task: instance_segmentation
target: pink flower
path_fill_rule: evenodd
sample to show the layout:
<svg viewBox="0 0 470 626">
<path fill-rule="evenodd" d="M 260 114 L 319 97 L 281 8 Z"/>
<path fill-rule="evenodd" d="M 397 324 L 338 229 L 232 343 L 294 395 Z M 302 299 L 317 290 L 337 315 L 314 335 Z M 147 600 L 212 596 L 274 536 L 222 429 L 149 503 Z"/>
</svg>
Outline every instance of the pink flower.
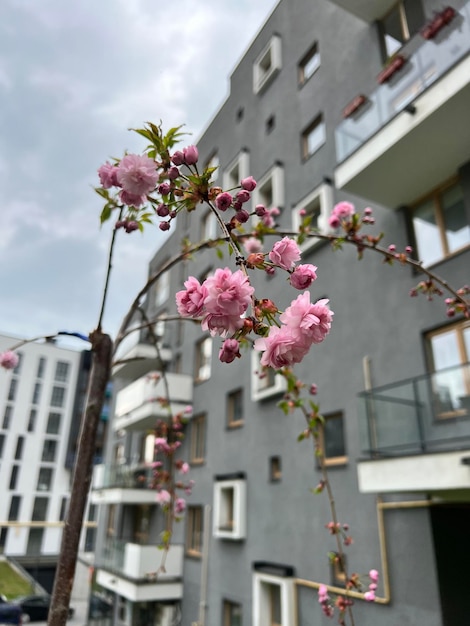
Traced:
<svg viewBox="0 0 470 626">
<path fill-rule="evenodd" d="M 164 231 L 168 231 L 171 227 L 169 222 L 165 221 L 161 222 L 160 221 L 159 228 L 160 230 Z"/>
<path fill-rule="evenodd" d="M 340 219 L 343 218 L 348 218 L 352 216 L 355 212 L 355 208 L 353 204 L 345 201 L 343 202 L 337 203 L 333 209 L 333 214 L 337 215 Z"/>
<path fill-rule="evenodd" d="M 241 356 L 239 349 L 239 342 L 235 339 L 226 339 L 223 344 L 219 352 L 219 360 L 222 362 L 229 363 L 233 362 L 236 358 L 240 358 Z"/>
<path fill-rule="evenodd" d="M 298 265 L 294 270 L 290 276 L 290 282 L 293 287 L 300 290 L 307 289 L 311 284 L 317 277 L 316 273 L 317 267 L 308 263 L 303 265 Z"/>
<path fill-rule="evenodd" d="M 184 161 L 186 165 L 193 165 L 197 163 L 199 155 L 198 154 L 198 150 L 196 146 L 192 145 L 183 149 Z M 176 162 L 175 165 L 177 165 Z"/>
<path fill-rule="evenodd" d="M 122 203 L 131 206 L 138 207 L 144 204 L 147 200 L 147 199 L 145 194 L 139 195 L 133 194 L 123 189 L 119 194 L 120 199 Z"/>
<path fill-rule="evenodd" d="M 117 168 L 117 179 L 119 183 L 125 191 L 136 196 L 146 195 L 154 189 L 159 177 L 156 168 L 155 162 L 146 155 L 129 154 L 123 157 Z"/>
<path fill-rule="evenodd" d="M 186 507 L 186 501 L 182 498 L 177 498 L 175 502 L 175 507 L 174 505 L 175 510 L 175 514 L 179 515 L 181 514 L 185 511 Z"/>
<path fill-rule="evenodd" d="M 215 200 L 215 203 L 217 207 L 220 211 L 225 211 L 231 206 L 233 199 L 230 193 L 228 192 L 223 192 L 219 194 L 218 194 Z"/>
<path fill-rule="evenodd" d="M 169 492 L 168 491 L 164 489 L 158 492 L 157 493 L 155 499 L 157 503 L 161 505 L 162 507 L 167 504 L 171 501 L 171 496 Z"/>
<path fill-rule="evenodd" d="M 181 151 L 174 151 L 176 152 L 172 155 L 171 160 L 175 166 L 179 166 L 183 164 L 185 161 L 184 153 Z"/>
<path fill-rule="evenodd" d="M 286 270 L 292 269 L 297 261 L 300 260 L 300 250 L 296 242 L 292 239 L 288 237 L 285 237 L 274 244 L 272 251 L 269 254 L 269 258 L 273 264 L 278 266 Z"/>
<path fill-rule="evenodd" d="M 14 351 L 9 350 L 0 354 L 0 366 L 8 370 L 16 368 L 19 362 L 19 357 Z"/>
<path fill-rule="evenodd" d="M 205 300 L 208 294 L 207 289 L 204 285 L 201 285 L 197 279 L 191 276 L 183 285 L 187 288 L 176 293 L 176 301 L 178 312 L 182 317 L 197 317 L 202 314 Z"/>
<path fill-rule="evenodd" d="M 378 582 L 379 574 L 377 570 L 375 569 L 371 569 L 369 572 L 369 577 L 373 583 L 377 583 Z"/>
<path fill-rule="evenodd" d="M 328 590 L 326 585 L 322 584 L 321 583 L 318 590 L 319 602 L 324 602 L 324 601 L 329 599 Z"/>
<path fill-rule="evenodd" d="M 184 462 L 181 466 L 180 470 L 179 470 L 181 474 L 186 474 L 189 472 L 190 468 L 189 464 L 186 462 Z"/>
<path fill-rule="evenodd" d="M 233 273 L 229 268 L 222 269 L 218 268 L 213 276 L 207 278 L 204 284 L 207 290 L 207 296 L 204 302 L 204 307 L 207 313 L 202 323 L 203 330 L 210 330 L 212 335 L 218 334 L 222 336 L 231 335 L 244 325 L 241 316 L 247 309 L 251 302 L 251 297 L 254 291 L 246 275 L 240 269 Z"/>
<path fill-rule="evenodd" d="M 328 307 L 329 299 L 322 299 L 313 304 L 311 311 L 319 320 L 318 324 L 311 328 L 313 343 L 321 343 L 329 332 L 331 328 L 332 318 L 334 314 Z"/>
<path fill-rule="evenodd" d="M 267 212 L 266 208 L 262 204 L 258 204 L 255 208 L 255 214 L 259 217 L 263 217 Z"/>
<path fill-rule="evenodd" d="M 252 176 L 250 176 L 246 178 L 241 180 L 241 188 L 249 192 L 253 191 L 256 188 L 257 184 L 255 180 Z"/>
<path fill-rule="evenodd" d="M 285 324 L 301 335 L 304 335 L 312 343 L 320 343 L 328 333 L 331 327 L 333 313 L 326 304 L 330 301 L 326 299 L 320 300 L 313 305 L 310 301 L 310 293 L 307 291 L 297 297 L 280 317 L 281 322 Z"/>
<path fill-rule="evenodd" d="M 364 599 L 368 602 L 372 602 L 375 600 L 376 596 L 374 591 L 372 590 L 370 590 L 364 593 Z"/>
<path fill-rule="evenodd" d="M 335 229 L 340 227 L 339 226 L 341 225 L 341 222 L 338 216 L 334 214 L 331 214 L 328 219 L 328 222 L 331 227 Z"/>
<path fill-rule="evenodd" d="M 107 162 L 98 169 L 98 173 L 102 187 L 106 189 L 110 188 L 114 186 L 118 186 L 117 175 L 117 167 Z"/>
<path fill-rule="evenodd" d="M 162 437 L 156 437 L 154 442 L 155 450 L 158 452 L 169 452 L 170 450 L 170 446 L 167 441 L 166 438 Z"/>
<path fill-rule="evenodd" d="M 162 183 L 158 186 L 158 192 L 162 195 L 167 195 L 169 194 L 171 190 L 171 186 L 170 183 L 166 182 Z"/>
<path fill-rule="evenodd" d="M 247 254 L 255 254 L 261 252 L 262 248 L 262 244 L 258 238 L 254 237 L 250 237 L 244 241 L 244 247 Z"/>
<path fill-rule="evenodd" d="M 267 337 L 256 340 L 254 346 L 256 350 L 264 351 L 260 361 L 261 365 L 279 369 L 285 366 L 289 366 L 295 363 L 299 363 L 307 353 L 311 345 L 309 341 L 295 332 L 295 330 L 287 326 L 278 327 L 272 326 Z"/>
<path fill-rule="evenodd" d="M 242 203 L 245 203 L 249 201 L 251 196 L 250 197 L 250 193 L 247 190 L 243 189 L 239 191 L 238 191 L 236 195 L 238 201 Z"/>
</svg>

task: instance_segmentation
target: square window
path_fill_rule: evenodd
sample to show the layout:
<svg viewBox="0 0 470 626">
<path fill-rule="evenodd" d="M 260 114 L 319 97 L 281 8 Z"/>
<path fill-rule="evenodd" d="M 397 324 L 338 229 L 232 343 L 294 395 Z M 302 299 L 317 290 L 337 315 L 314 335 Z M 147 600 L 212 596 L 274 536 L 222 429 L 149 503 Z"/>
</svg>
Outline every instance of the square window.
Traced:
<svg viewBox="0 0 470 626">
<path fill-rule="evenodd" d="M 55 382 L 67 382 L 68 380 L 70 365 L 68 362 L 63 362 L 59 361 L 56 363 L 55 378 Z"/>
<path fill-rule="evenodd" d="M 188 555 L 200 557 L 202 553 L 203 541 L 203 506 L 189 506 L 187 513 L 186 544 L 186 551 Z"/>
<path fill-rule="evenodd" d="M 303 85 L 307 82 L 320 66 L 320 54 L 318 49 L 318 45 L 316 42 L 308 51 L 304 56 L 299 63 L 298 68 L 298 77 L 299 85 Z"/>
<path fill-rule="evenodd" d="M 37 491 L 49 491 L 51 488 L 52 480 L 52 476 L 53 470 L 50 468 L 41 467 L 39 473 L 37 487 Z"/>
<path fill-rule="evenodd" d="M 227 395 L 227 424 L 229 428 L 234 428 L 239 427 L 243 425 L 244 418 L 243 405 L 243 389 L 238 389 L 231 392 Z"/>
<path fill-rule="evenodd" d="M 271 368 L 260 366 L 261 353 L 253 349 L 251 360 L 251 396 L 253 401 L 263 400 L 283 393 L 286 389 L 286 381 L 284 377 Z"/>
<path fill-rule="evenodd" d="M 233 602 L 228 600 L 223 600 L 223 626 L 242 626 L 242 608 L 241 604 Z"/>
<path fill-rule="evenodd" d="M 462 187 L 459 182 L 454 182 L 442 187 L 431 194 L 412 209 L 412 220 L 418 256 L 426 267 L 470 245 L 470 227 L 467 216 Z"/>
<path fill-rule="evenodd" d="M 247 151 L 241 151 L 224 171 L 223 180 L 223 189 L 230 190 L 240 185 L 241 180 L 249 176 L 249 155 Z"/>
<path fill-rule="evenodd" d="M 207 337 L 198 342 L 195 347 L 195 382 L 199 383 L 208 380 L 211 374 L 212 348 L 212 337 Z"/>
<path fill-rule="evenodd" d="M 273 35 L 267 46 L 262 51 L 255 61 L 253 71 L 253 89 L 255 94 L 259 93 L 267 87 L 282 67 L 282 54 L 281 39 L 279 35 Z"/>
<path fill-rule="evenodd" d="M 382 19 L 378 20 L 378 26 L 384 62 L 393 55 L 423 26 L 425 18 L 422 5 L 421 0 L 399 0 L 392 8 Z"/>
<path fill-rule="evenodd" d="M 52 390 L 50 405 L 54 407 L 62 407 L 64 403 L 65 395 L 65 389 L 64 387 L 54 386 Z"/>
<path fill-rule="evenodd" d="M 295 591 L 293 578 L 289 577 L 282 577 L 255 571 L 253 583 L 253 626 L 297 626 L 297 621 L 295 603 Z"/>
<path fill-rule="evenodd" d="M 324 415 L 324 426 L 320 428 L 318 444 L 320 449 L 323 453 L 325 466 L 329 466 L 346 464 L 348 460 L 346 453 L 344 426 L 344 417 L 342 412 L 337 412 L 328 415 Z"/>
<path fill-rule="evenodd" d="M 328 218 L 333 208 L 333 191 L 331 185 L 325 183 L 315 189 L 292 208 L 293 231 L 299 232 L 301 225 L 307 220 L 309 220 L 309 227 L 313 230 L 317 230 L 324 235 L 332 231 L 328 223 Z M 305 252 L 318 245 L 322 241 L 308 236 L 300 245 L 301 252 Z"/>
<path fill-rule="evenodd" d="M 272 456 L 269 460 L 269 473 L 271 482 L 279 482 L 282 478 L 282 465 L 280 456 Z"/>
<path fill-rule="evenodd" d="M 253 206 L 261 204 L 268 209 L 275 207 L 281 209 L 284 205 L 284 172 L 283 168 L 280 164 L 276 164 L 259 180 L 256 189 L 252 192 Z"/>
<path fill-rule="evenodd" d="M 219 538 L 235 540 L 239 540 L 245 538 L 246 534 L 246 481 L 243 477 L 230 479 L 222 476 L 216 478 L 214 489 L 214 536 Z"/>
<path fill-rule="evenodd" d="M 190 459 L 191 464 L 200 464 L 204 462 L 205 456 L 206 419 L 206 415 L 200 415 L 195 417 L 191 421 Z"/>
<path fill-rule="evenodd" d="M 320 114 L 303 130 L 301 137 L 301 149 L 302 159 L 306 160 L 312 156 L 326 141 L 326 129 L 322 114 Z"/>
</svg>

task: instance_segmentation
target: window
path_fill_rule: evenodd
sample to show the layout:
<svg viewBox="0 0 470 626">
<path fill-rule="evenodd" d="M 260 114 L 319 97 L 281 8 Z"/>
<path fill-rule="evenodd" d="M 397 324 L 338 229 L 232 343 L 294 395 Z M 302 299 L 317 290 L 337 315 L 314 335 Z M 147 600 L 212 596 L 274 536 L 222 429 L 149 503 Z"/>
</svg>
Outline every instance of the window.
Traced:
<svg viewBox="0 0 470 626">
<path fill-rule="evenodd" d="M 305 129 L 302 133 L 301 138 L 301 149 L 302 159 L 306 160 L 312 156 L 326 141 L 326 129 L 322 114 L 319 114 Z"/>
<path fill-rule="evenodd" d="M 462 187 L 459 183 L 454 181 L 448 185 L 437 190 L 413 208 L 412 217 L 418 255 L 424 265 L 430 265 L 460 249 L 470 245 L 470 227 L 465 207 Z"/>
<path fill-rule="evenodd" d="M 58 361 L 56 364 L 55 378 L 54 378 L 56 382 L 67 382 L 68 380 L 70 365 L 68 362 L 64 362 Z"/>
<path fill-rule="evenodd" d="M 37 373 L 36 376 L 38 379 L 42 379 L 44 375 L 45 365 L 46 365 L 46 361 L 45 357 L 40 357 L 38 361 Z"/>
<path fill-rule="evenodd" d="M 9 521 L 17 521 L 18 519 L 19 512 L 21 501 L 21 497 L 19 496 L 12 496 L 10 504 L 10 508 L 8 518 Z"/>
<path fill-rule="evenodd" d="M 470 411 L 470 368 L 468 364 L 470 360 L 470 321 L 461 321 L 427 334 L 426 339 L 426 344 L 429 366 L 433 373 L 431 378 L 432 400 L 436 415 L 441 418 L 468 415 Z"/>
<path fill-rule="evenodd" d="M 62 497 L 61 502 L 59 516 L 59 521 L 65 521 L 68 507 L 68 498 L 66 497 Z"/>
<path fill-rule="evenodd" d="M 304 56 L 299 63 L 298 68 L 298 81 L 300 86 L 304 85 L 311 77 L 320 66 L 320 54 L 318 50 L 318 45 L 316 42 L 308 51 Z"/>
<path fill-rule="evenodd" d="M 201 240 L 208 240 L 215 239 L 217 235 L 217 228 L 218 226 L 216 217 L 213 211 L 209 210 L 204 216 L 202 220 L 201 229 Z"/>
<path fill-rule="evenodd" d="M 243 425 L 244 418 L 243 405 L 243 389 L 237 389 L 237 390 L 230 392 L 227 397 L 227 424 L 229 428 L 233 428 L 238 427 Z"/>
<path fill-rule="evenodd" d="M 61 413 L 51 412 L 50 411 L 46 428 L 46 434 L 59 434 L 61 422 Z"/>
<path fill-rule="evenodd" d="M 203 510 L 202 506 L 189 506 L 187 513 L 186 544 L 186 551 L 188 555 L 200 557 L 202 553 L 203 533 Z"/>
<path fill-rule="evenodd" d="M 11 469 L 9 485 L 9 489 L 11 490 L 15 490 L 16 489 L 19 471 L 19 466 L 17 465 L 13 465 Z"/>
<path fill-rule="evenodd" d="M 237 540 L 245 538 L 246 534 L 246 481 L 243 473 L 232 476 L 216 476 L 214 487 L 214 536 L 219 538 Z"/>
<path fill-rule="evenodd" d="M 32 399 L 32 404 L 38 404 L 39 402 L 41 391 L 41 384 L 39 383 L 35 383 Z"/>
<path fill-rule="evenodd" d="M 324 234 L 328 233 L 331 229 L 328 223 L 328 218 L 333 208 L 333 193 L 331 185 L 325 183 L 316 188 L 296 205 L 292 209 L 293 230 L 298 232 L 302 224 L 307 218 L 309 221 L 309 226 L 313 231 L 317 230 Z M 320 243 L 320 241 L 312 237 L 306 239 L 299 245 L 302 252 L 309 250 Z"/>
<path fill-rule="evenodd" d="M 65 388 L 63 387 L 54 386 L 52 390 L 50 405 L 54 407 L 62 407 L 64 403 L 65 393 Z"/>
<path fill-rule="evenodd" d="M 424 15 L 420 0 L 399 0 L 393 7 L 378 23 L 379 33 L 384 61 L 397 52 L 405 42 L 423 26 L 424 22 Z"/>
<path fill-rule="evenodd" d="M 253 588 L 253 626 L 297 626 L 295 603 L 295 591 L 293 578 L 277 576 L 270 573 L 259 572 L 254 572 Z M 271 569 L 267 564 L 263 564 L 267 571 L 280 569 L 284 568 L 274 565 Z"/>
<path fill-rule="evenodd" d="M 12 416 L 13 408 L 11 405 L 6 405 L 5 407 L 3 419 L 2 427 L 4 430 L 8 430 L 10 426 Z"/>
<path fill-rule="evenodd" d="M 27 429 L 28 432 L 32 432 L 34 431 L 37 415 L 37 410 L 35 409 L 31 409 L 30 412 L 28 420 Z"/>
<path fill-rule="evenodd" d="M 16 352 L 16 354 L 19 360 L 16 366 L 13 370 L 13 374 L 16 375 L 17 375 L 20 373 L 23 360 L 23 353 L 21 352 Z"/>
<path fill-rule="evenodd" d="M 272 133 L 275 128 L 276 124 L 276 120 L 275 115 L 270 115 L 272 116 L 269 116 L 265 123 L 265 130 L 266 134 L 268 134 Z"/>
<path fill-rule="evenodd" d="M 231 189 L 240 185 L 241 180 L 249 176 L 249 155 L 247 151 L 242 151 L 237 156 L 229 165 L 224 172 L 223 181 L 223 185 L 224 189 Z"/>
<path fill-rule="evenodd" d="M 284 205 L 284 174 L 283 167 L 279 164 L 275 164 L 258 182 L 258 184 L 252 195 L 253 201 L 253 206 L 260 204 L 264 205 L 267 208 L 282 208 Z"/>
<path fill-rule="evenodd" d="M 170 272 L 168 271 L 163 272 L 155 283 L 154 291 L 155 295 L 155 304 L 157 308 L 167 301 L 169 297 L 170 287 Z"/>
<path fill-rule="evenodd" d="M 43 528 L 31 528 L 29 532 L 27 547 L 27 555 L 39 555 L 41 552 L 42 542 L 43 538 L 44 530 Z"/>
<path fill-rule="evenodd" d="M 7 401 L 13 401 L 15 400 L 18 383 L 17 379 L 16 378 L 12 378 L 10 382 L 9 390 L 7 399 L 9 400 Z"/>
<path fill-rule="evenodd" d="M 0 435 L 0 459 L 2 458 L 4 445 L 5 439 L 5 435 L 1 434 Z"/>
<path fill-rule="evenodd" d="M 345 444 L 344 421 L 342 412 L 337 412 L 328 415 L 324 415 L 324 424 L 322 429 L 320 429 L 319 443 L 324 455 L 324 463 L 328 466 L 344 464 L 347 462 L 347 458 Z"/>
<path fill-rule="evenodd" d="M 39 473 L 37 487 L 37 491 L 49 491 L 51 487 L 52 479 L 52 474 L 53 470 L 50 468 L 41 467 Z"/>
<path fill-rule="evenodd" d="M 205 454 L 205 442 L 206 420 L 206 415 L 200 415 L 195 417 L 191 421 L 191 432 L 190 455 L 190 462 L 193 464 L 200 464 L 204 462 Z"/>
<path fill-rule="evenodd" d="M 267 46 L 262 51 L 254 63 L 253 78 L 253 89 L 255 94 L 259 93 L 268 86 L 271 81 L 280 70 L 282 66 L 282 54 L 281 39 L 279 35 L 273 35 Z"/>
<path fill-rule="evenodd" d="M 282 465 L 280 456 L 272 456 L 269 460 L 269 473 L 271 482 L 279 482 L 282 478 Z"/>
<path fill-rule="evenodd" d="M 242 608 L 241 604 L 233 602 L 228 600 L 223 600 L 223 626 L 242 626 Z"/>
<path fill-rule="evenodd" d="M 17 460 L 21 460 L 23 451 L 24 441 L 24 437 L 22 436 L 18 436 L 14 459 Z"/>
<path fill-rule="evenodd" d="M 211 374 L 212 346 L 212 337 L 208 337 L 203 339 L 196 344 L 195 355 L 195 382 L 202 382 L 208 380 Z"/>
<path fill-rule="evenodd" d="M 260 363 L 261 353 L 252 349 L 251 366 L 252 370 L 251 375 L 251 396 L 253 401 L 257 401 L 266 399 L 284 392 L 286 388 L 286 380 L 281 374 L 277 374 L 274 369 L 261 366 Z"/>
<path fill-rule="evenodd" d="M 49 498 L 45 497 L 35 497 L 34 502 L 32 516 L 32 521 L 44 521 L 46 520 L 49 501 Z"/>
<path fill-rule="evenodd" d="M 45 462 L 55 462 L 57 443 L 55 440 L 46 439 L 44 442 L 41 461 Z"/>
</svg>

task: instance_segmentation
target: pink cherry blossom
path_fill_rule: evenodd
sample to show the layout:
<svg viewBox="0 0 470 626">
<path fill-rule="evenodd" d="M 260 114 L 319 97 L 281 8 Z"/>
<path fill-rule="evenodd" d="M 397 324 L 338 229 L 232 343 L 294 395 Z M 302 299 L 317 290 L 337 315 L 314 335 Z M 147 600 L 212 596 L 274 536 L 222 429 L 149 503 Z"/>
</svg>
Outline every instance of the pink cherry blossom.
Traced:
<svg viewBox="0 0 470 626">
<path fill-rule="evenodd" d="M 257 184 L 255 180 L 252 176 L 250 176 L 246 178 L 241 180 L 241 188 L 249 192 L 253 191 L 256 188 Z"/>
<path fill-rule="evenodd" d="M 319 320 L 319 324 L 315 325 L 311 330 L 313 343 L 320 343 L 325 339 L 326 335 L 330 332 L 332 320 L 334 313 L 330 310 L 328 305 L 329 301 L 328 299 L 322 299 L 313 304 L 311 311 Z"/>
<path fill-rule="evenodd" d="M 292 239 L 288 237 L 285 237 L 274 244 L 272 251 L 269 254 L 269 258 L 273 264 L 278 266 L 286 270 L 292 269 L 297 261 L 300 260 L 300 250 L 296 242 Z"/>
<path fill-rule="evenodd" d="M 293 287 L 300 290 L 307 289 L 311 284 L 317 278 L 316 271 L 318 267 L 310 264 L 306 264 L 302 265 L 298 265 L 294 270 L 290 276 L 290 282 Z"/>
<path fill-rule="evenodd" d="M 318 591 L 319 601 L 322 602 L 328 599 L 329 599 L 328 590 L 326 585 L 322 584 L 319 587 Z"/>
<path fill-rule="evenodd" d="M 370 590 L 364 593 L 364 598 L 367 602 L 371 602 L 375 601 L 376 596 L 374 591 L 372 590 Z"/>
<path fill-rule="evenodd" d="M 147 198 L 145 194 L 139 195 L 133 194 L 123 189 L 120 191 L 119 196 L 122 203 L 131 206 L 138 207 L 146 203 Z"/>
<path fill-rule="evenodd" d="M 256 340 L 254 346 L 256 350 L 264 351 L 260 361 L 261 365 L 270 367 L 277 369 L 297 363 L 301 362 L 307 353 L 311 345 L 307 338 L 300 335 L 294 329 L 284 325 L 280 328 L 275 326 L 271 327 L 267 337 Z"/>
<path fill-rule="evenodd" d="M 371 569 L 369 572 L 369 577 L 372 581 L 372 582 L 376 583 L 378 582 L 379 574 L 377 570 L 375 569 Z"/>
<path fill-rule="evenodd" d="M 157 492 L 155 499 L 157 503 L 163 506 L 167 504 L 171 501 L 171 496 L 170 494 L 167 490 L 163 489 L 161 491 Z"/>
<path fill-rule="evenodd" d="M 236 358 L 240 358 L 241 356 L 239 349 L 240 343 L 235 339 L 226 339 L 223 344 L 219 352 L 219 360 L 222 362 L 229 363 L 233 362 Z"/>
<path fill-rule="evenodd" d="M 178 514 L 182 514 L 185 511 L 186 507 L 186 501 L 182 498 L 177 498 L 175 502 L 174 509 L 175 507 L 175 514 L 180 515 Z"/>
<path fill-rule="evenodd" d="M 98 173 L 102 187 L 106 189 L 110 188 L 114 186 L 118 186 L 117 175 L 117 167 L 107 162 L 98 169 Z"/>
<path fill-rule="evenodd" d="M 242 203 L 245 203 L 249 201 L 251 196 L 249 192 L 247 190 L 243 189 L 239 191 L 238 191 L 236 195 L 237 200 Z"/>
<path fill-rule="evenodd" d="M 233 199 L 230 193 L 228 192 L 223 192 L 219 194 L 218 194 L 215 200 L 215 203 L 217 207 L 220 211 L 224 211 L 226 210 L 231 206 Z"/>
<path fill-rule="evenodd" d="M 123 157 L 118 166 L 117 170 L 117 179 L 119 183 L 125 191 L 136 196 L 146 195 L 154 189 L 159 177 L 156 168 L 155 162 L 146 155 L 129 154 Z"/>
<path fill-rule="evenodd" d="M 187 462 L 183 462 L 179 470 L 181 474 L 186 474 L 189 472 L 190 468 L 189 464 Z"/>
<path fill-rule="evenodd" d="M 338 228 L 341 224 L 340 218 L 336 215 L 335 214 L 331 214 L 328 219 L 328 222 L 331 227 L 335 229 Z"/>
<path fill-rule="evenodd" d="M 197 163 L 199 156 L 197 147 L 193 145 L 192 145 L 183 149 L 184 161 L 186 165 L 193 165 Z"/>
<path fill-rule="evenodd" d="M 246 254 L 255 254 L 261 252 L 262 248 L 262 244 L 260 240 L 255 237 L 251 237 L 247 239 L 246 239 L 243 244 L 246 252 L 248 253 Z"/>
<path fill-rule="evenodd" d="M 335 205 L 332 212 L 340 218 L 347 218 L 352 216 L 355 212 L 355 208 L 353 204 L 349 202 L 344 201 Z"/>
<path fill-rule="evenodd" d="M 182 317 L 197 317 L 202 314 L 205 300 L 208 294 L 207 289 L 204 285 L 201 285 L 197 279 L 191 276 L 183 285 L 187 288 L 176 293 L 176 301 L 178 312 Z"/>
<path fill-rule="evenodd" d="M 217 269 L 213 276 L 208 277 L 204 283 L 207 290 L 207 296 L 204 302 L 204 306 L 206 313 L 202 323 L 203 330 L 209 330 L 212 335 L 218 334 L 222 336 L 232 335 L 243 326 L 242 314 L 244 314 L 251 302 L 251 297 L 254 291 L 246 275 L 240 269 L 233 273 L 228 267 Z"/>
<path fill-rule="evenodd" d="M 8 350 L 0 354 L 0 366 L 8 370 L 16 368 L 19 362 L 19 357 L 14 351 Z"/>
<path fill-rule="evenodd" d="M 281 322 L 291 328 L 295 331 L 309 339 L 311 343 L 319 343 L 324 340 L 331 328 L 333 312 L 327 307 L 329 299 L 323 299 L 313 304 L 310 301 L 310 293 L 307 291 L 297 297 L 280 317 Z"/>
<path fill-rule="evenodd" d="M 166 438 L 162 437 L 156 437 L 154 442 L 155 450 L 158 452 L 169 452 L 171 448 L 170 447 Z"/>
</svg>

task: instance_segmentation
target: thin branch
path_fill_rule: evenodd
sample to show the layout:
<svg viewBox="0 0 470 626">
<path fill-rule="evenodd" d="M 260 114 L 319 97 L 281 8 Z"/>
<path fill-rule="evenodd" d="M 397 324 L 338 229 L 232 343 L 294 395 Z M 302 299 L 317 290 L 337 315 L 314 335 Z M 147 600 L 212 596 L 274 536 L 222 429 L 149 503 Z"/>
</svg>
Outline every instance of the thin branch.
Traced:
<svg viewBox="0 0 470 626">
<path fill-rule="evenodd" d="M 102 322 L 108 293 L 110 277 L 112 268 L 112 264 L 114 248 L 117 230 L 114 226 L 112 233 L 109 249 L 108 255 L 107 266 L 104 289 L 103 288 L 102 298 L 97 327 L 97 330 L 101 330 Z M 118 221 L 120 221 L 123 213 L 123 208 L 121 207 L 119 212 L 119 216 Z"/>
</svg>

